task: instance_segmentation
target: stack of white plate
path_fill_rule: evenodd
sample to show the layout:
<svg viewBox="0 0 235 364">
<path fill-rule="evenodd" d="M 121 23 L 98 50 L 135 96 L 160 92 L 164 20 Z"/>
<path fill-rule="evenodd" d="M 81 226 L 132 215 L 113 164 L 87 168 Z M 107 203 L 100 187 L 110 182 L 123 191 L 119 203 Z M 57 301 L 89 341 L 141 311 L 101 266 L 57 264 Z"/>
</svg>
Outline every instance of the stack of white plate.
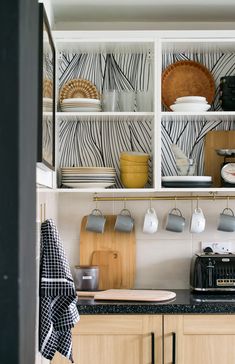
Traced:
<svg viewBox="0 0 235 364">
<path fill-rule="evenodd" d="M 166 187 L 179 188 L 187 188 L 193 187 L 198 188 L 196 187 L 203 188 L 207 188 L 212 186 L 212 177 L 210 176 L 166 176 L 162 177 L 162 186 Z"/>
<path fill-rule="evenodd" d="M 61 178 L 62 176 L 61 182 L 63 186 L 75 188 L 104 188 L 109 187 L 115 184 L 115 180 L 116 174 L 115 169 L 110 167 L 65 167 L 61 169 Z"/>
<path fill-rule="evenodd" d="M 50 98 L 45 98 L 44 96 L 43 101 L 43 111 L 46 112 L 52 112 L 53 108 L 53 100 Z"/>
<path fill-rule="evenodd" d="M 177 98 L 174 104 L 169 107 L 175 112 L 204 112 L 209 110 L 211 106 L 212 105 L 208 104 L 206 98 L 201 96 L 184 96 L 186 97 L 181 97 Z"/>
<path fill-rule="evenodd" d="M 64 112 L 100 112 L 101 110 L 101 102 L 99 99 L 85 98 L 70 98 L 66 99 L 63 99 L 61 105 L 61 110 Z"/>
</svg>

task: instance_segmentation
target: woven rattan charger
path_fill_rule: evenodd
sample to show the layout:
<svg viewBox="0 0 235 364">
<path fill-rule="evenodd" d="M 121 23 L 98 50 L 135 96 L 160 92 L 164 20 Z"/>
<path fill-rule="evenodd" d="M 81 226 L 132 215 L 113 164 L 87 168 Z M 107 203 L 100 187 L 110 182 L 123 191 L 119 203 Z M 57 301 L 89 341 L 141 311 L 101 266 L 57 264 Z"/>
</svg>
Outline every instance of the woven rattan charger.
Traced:
<svg viewBox="0 0 235 364">
<path fill-rule="evenodd" d="M 43 97 L 46 98 L 51 98 L 52 100 L 53 96 L 53 85 L 52 81 L 48 79 L 44 79 L 43 82 Z"/>
<path fill-rule="evenodd" d="M 215 92 L 215 85 L 213 77 L 210 71 L 203 65 L 197 62 L 193 61 L 179 61 L 173 64 L 172 64 L 165 69 L 162 75 L 162 101 L 164 106 L 168 109 L 170 109 L 170 105 L 172 105 L 178 97 L 189 96 L 204 96 L 209 104 L 211 104 L 214 98 Z"/>
<path fill-rule="evenodd" d="M 60 91 L 60 102 L 61 104 L 64 99 L 75 98 L 83 98 L 100 99 L 100 95 L 96 87 L 93 83 L 88 80 L 80 79 L 73 79 L 64 84 Z"/>
</svg>

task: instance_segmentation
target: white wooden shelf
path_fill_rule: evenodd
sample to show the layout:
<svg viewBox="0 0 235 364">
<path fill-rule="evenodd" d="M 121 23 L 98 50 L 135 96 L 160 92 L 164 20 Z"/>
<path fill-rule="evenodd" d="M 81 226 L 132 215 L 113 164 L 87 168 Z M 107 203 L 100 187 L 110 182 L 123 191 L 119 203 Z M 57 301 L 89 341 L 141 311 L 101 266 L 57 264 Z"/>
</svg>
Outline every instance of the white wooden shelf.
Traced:
<svg viewBox="0 0 235 364">
<path fill-rule="evenodd" d="M 95 194 L 93 193 L 112 194 L 126 194 L 135 193 L 139 194 L 144 193 L 142 194 L 151 193 L 182 193 L 186 192 L 191 193 L 205 192 L 210 193 L 218 192 L 233 193 L 235 192 L 235 188 L 219 188 L 221 187 L 213 188 L 169 188 L 163 187 L 159 189 L 153 188 L 126 189 L 103 189 L 87 188 L 79 189 L 73 188 L 69 189 L 63 188 L 57 188 L 53 189 L 45 188 L 41 187 L 43 188 L 38 188 L 39 193 L 40 192 L 48 192 L 48 191 L 56 193 L 88 193 Z"/>
<path fill-rule="evenodd" d="M 235 192 L 235 188 L 226 188 L 222 187 L 208 188 L 191 188 L 193 187 L 187 188 L 175 188 L 163 187 L 158 191 L 167 192 L 213 192 L 227 192 L 227 193 L 231 192 Z"/>
<path fill-rule="evenodd" d="M 185 116 L 203 116 L 207 117 L 211 116 L 215 117 L 216 116 L 235 116 L 235 111 L 216 111 L 198 112 L 178 112 L 168 111 L 164 111 L 160 113 L 162 117 L 166 117 Z"/>
<path fill-rule="evenodd" d="M 101 116 L 106 116 L 129 117 L 127 116 L 135 117 L 154 116 L 154 112 L 57 112 L 57 114 L 56 114 L 58 119 L 77 116 L 79 117 L 84 116 L 96 116 L 94 117 Z"/>
<path fill-rule="evenodd" d="M 93 188 L 77 188 L 79 189 L 73 188 L 58 188 L 54 191 L 61 193 L 102 193 L 107 194 L 112 193 L 144 193 L 148 192 L 149 193 L 156 192 L 156 189 L 152 188 L 139 188 L 137 189 L 133 188 L 124 189 L 126 188 L 113 189 Z"/>
</svg>

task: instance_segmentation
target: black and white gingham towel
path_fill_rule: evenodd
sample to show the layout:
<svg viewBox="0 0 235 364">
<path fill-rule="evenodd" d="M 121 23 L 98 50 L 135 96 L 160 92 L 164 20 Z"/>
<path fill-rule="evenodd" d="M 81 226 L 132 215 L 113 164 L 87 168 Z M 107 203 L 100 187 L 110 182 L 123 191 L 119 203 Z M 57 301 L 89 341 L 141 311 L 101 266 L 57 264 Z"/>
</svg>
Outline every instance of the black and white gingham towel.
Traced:
<svg viewBox="0 0 235 364">
<path fill-rule="evenodd" d="M 47 359 L 52 360 L 56 350 L 73 362 L 72 355 L 72 350 L 71 329 L 75 323 L 79 321 L 79 314 L 76 305 L 77 301 L 75 288 L 73 280 L 63 247 L 61 243 L 57 229 L 53 221 L 48 218 L 41 226 L 41 245 L 40 268 L 40 306 L 39 329 L 39 349 L 42 355 Z"/>
</svg>

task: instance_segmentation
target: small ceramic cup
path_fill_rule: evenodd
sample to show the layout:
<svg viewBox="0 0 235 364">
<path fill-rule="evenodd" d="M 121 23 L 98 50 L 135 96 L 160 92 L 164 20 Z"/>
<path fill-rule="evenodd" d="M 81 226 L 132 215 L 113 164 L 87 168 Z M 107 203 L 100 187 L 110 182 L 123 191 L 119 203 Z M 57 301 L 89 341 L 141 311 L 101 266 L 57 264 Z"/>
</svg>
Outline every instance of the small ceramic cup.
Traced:
<svg viewBox="0 0 235 364">
<path fill-rule="evenodd" d="M 177 208 L 173 208 L 167 216 L 166 225 L 165 229 L 169 231 L 176 232 L 183 232 L 185 225 L 185 219 L 182 215 L 181 211 Z"/>
<path fill-rule="evenodd" d="M 102 212 L 98 209 L 94 209 L 91 213 L 87 218 L 86 229 L 88 231 L 100 233 L 103 233 L 104 231 L 106 219 L 102 214 Z"/>
<path fill-rule="evenodd" d="M 234 232 L 235 230 L 235 218 L 233 210 L 229 208 L 225 208 L 219 216 L 219 220 L 217 230 L 228 232 Z"/>
<path fill-rule="evenodd" d="M 146 211 L 144 219 L 143 232 L 145 233 L 152 234 L 156 232 L 158 228 L 158 220 L 155 209 L 154 208 L 150 208 Z"/>
<path fill-rule="evenodd" d="M 114 228 L 114 230 L 122 232 L 130 232 L 133 230 L 134 224 L 134 220 L 131 215 L 130 211 L 127 209 L 123 209 L 117 216 Z"/>
<path fill-rule="evenodd" d="M 205 225 L 206 221 L 203 212 L 201 208 L 196 208 L 193 213 L 191 217 L 190 230 L 191 233 L 200 233 L 204 231 L 205 229 Z"/>
</svg>

